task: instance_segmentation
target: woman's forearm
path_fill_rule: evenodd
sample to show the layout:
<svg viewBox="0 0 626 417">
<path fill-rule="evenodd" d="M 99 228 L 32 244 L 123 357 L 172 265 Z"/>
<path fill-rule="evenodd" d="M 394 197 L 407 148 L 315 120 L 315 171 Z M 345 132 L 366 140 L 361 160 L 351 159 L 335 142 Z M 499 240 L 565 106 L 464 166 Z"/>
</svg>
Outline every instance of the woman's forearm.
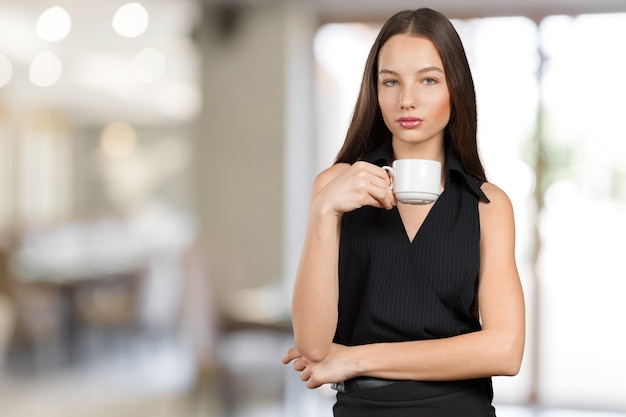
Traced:
<svg viewBox="0 0 626 417">
<path fill-rule="evenodd" d="M 306 237 L 295 282 L 292 304 L 292 318 L 296 348 L 304 356 L 313 361 L 320 361 L 326 357 L 330 351 L 337 325 L 338 313 L 338 265 L 341 222 L 344 214 L 365 206 L 392 209 L 394 202 L 393 193 L 389 186 L 389 178 L 385 170 L 375 165 L 365 162 L 357 162 L 352 165 L 342 163 L 336 164 L 318 175 L 313 187 Z"/>
<path fill-rule="evenodd" d="M 311 212 L 304 245 L 295 283 L 292 304 L 292 319 L 294 330 L 295 345 L 299 352 L 310 359 L 316 361 L 321 360 L 327 355 L 332 343 L 337 323 L 338 284 L 337 273 L 340 219 L 337 215 L 320 211 Z"/>
<path fill-rule="evenodd" d="M 377 343 L 349 347 L 333 343 L 328 355 L 322 361 L 314 361 L 294 349 L 290 349 L 283 359 L 283 363 L 294 361 L 294 370 L 301 372 L 301 379 L 307 382 L 308 388 L 315 388 L 324 384 L 344 381 L 355 377 L 366 376 L 395 380 L 438 381 L 470 379 L 499 375 L 510 376 L 517 374 L 520 368 L 524 344 L 523 330 L 516 326 L 512 331 L 487 330 L 441 339 L 399 342 Z"/>
<path fill-rule="evenodd" d="M 477 332 L 444 339 L 363 345 L 352 348 L 350 355 L 354 376 L 371 376 L 389 379 L 412 380 L 447 380 L 468 379 L 499 375 L 511 376 L 517 374 L 521 363 L 524 342 L 523 335 L 482 330 Z"/>
</svg>

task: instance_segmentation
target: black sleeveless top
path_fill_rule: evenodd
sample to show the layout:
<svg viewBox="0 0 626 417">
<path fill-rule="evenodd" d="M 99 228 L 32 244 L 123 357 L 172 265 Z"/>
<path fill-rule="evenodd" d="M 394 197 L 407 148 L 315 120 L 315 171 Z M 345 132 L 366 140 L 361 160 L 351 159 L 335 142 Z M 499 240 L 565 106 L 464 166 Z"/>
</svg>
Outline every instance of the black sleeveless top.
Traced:
<svg viewBox="0 0 626 417">
<path fill-rule="evenodd" d="M 481 189 L 481 182 L 464 172 L 458 160 L 449 153 L 446 158 L 446 178 L 444 190 L 429 212 L 413 241 L 409 241 L 397 207 L 390 210 L 368 207 L 364 207 L 343 215 L 339 254 L 339 309 L 338 323 L 334 342 L 345 345 L 443 338 L 481 330 L 476 307 L 480 231 L 478 200 L 489 201 Z M 381 166 L 392 164 L 391 140 L 363 159 Z"/>
</svg>

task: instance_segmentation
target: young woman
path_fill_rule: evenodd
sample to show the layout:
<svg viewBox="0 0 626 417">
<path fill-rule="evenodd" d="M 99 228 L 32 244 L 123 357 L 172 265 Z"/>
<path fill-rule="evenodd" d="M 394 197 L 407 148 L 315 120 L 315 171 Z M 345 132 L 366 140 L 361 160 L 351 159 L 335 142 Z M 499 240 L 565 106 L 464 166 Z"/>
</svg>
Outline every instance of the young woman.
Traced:
<svg viewBox="0 0 626 417">
<path fill-rule="evenodd" d="M 521 365 L 525 334 L 524 299 L 515 260 L 513 208 L 504 191 L 487 181 L 478 154 L 476 136 L 476 106 L 473 82 L 463 46 L 451 22 L 443 15 L 427 8 L 397 13 L 384 24 L 370 52 L 351 124 L 335 164 L 318 175 L 313 185 L 307 232 L 294 289 L 292 307 L 295 347 L 287 352 L 282 362 L 292 364 L 310 389 L 329 382 L 338 390 L 334 416 L 493 417 L 491 375 L 516 375 Z M 409 205 L 397 203 L 390 187 L 390 178 L 382 166 L 407 158 L 438 160 L 442 165 L 442 193 L 432 205 Z"/>
</svg>

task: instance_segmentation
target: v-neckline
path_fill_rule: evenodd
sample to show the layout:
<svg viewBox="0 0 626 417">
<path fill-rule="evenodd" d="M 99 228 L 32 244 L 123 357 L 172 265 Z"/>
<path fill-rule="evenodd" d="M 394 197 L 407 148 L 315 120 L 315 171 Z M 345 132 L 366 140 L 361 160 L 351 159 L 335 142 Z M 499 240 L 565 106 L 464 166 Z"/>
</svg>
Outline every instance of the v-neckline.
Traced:
<svg viewBox="0 0 626 417">
<path fill-rule="evenodd" d="M 445 189 L 434 202 L 429 205 L 430 207 L 426 213 L 421 223 L 417 228 L 412 237 L 411 233 L 408 229 L 400 211 L 399 207 L 397 206 L 393 209 L 395 210 L 403 233 L 410 246 L 413 245 L 421 233 L 422 229 L 424 228 L 428 221 L 431 216 L 431 214 L 444 193 Z"/>
</svg>

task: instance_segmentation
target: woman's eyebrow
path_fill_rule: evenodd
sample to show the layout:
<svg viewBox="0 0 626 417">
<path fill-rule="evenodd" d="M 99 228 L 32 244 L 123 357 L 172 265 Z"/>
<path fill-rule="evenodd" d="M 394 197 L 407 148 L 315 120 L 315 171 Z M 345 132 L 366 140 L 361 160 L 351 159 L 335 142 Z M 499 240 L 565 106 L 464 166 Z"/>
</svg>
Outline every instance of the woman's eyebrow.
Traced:
<svg viewBox="0 0 626 417">
<path fill-rule="evenodd" d="M 386 69 L 381 69 L 378 73 L 379 77 L 382 74 L 386 74 L 397 75 L 398 73 L 392 70 Z"/>
<path fill-rule="evenodd" d="M 439 72 L 444 73 L 443 69 L 440 68 L 436 66 L 431 66 L 420 69 L 419 71 L 416 72 L 418 73 L 435 72 Z"/>
<path fill-rule="evenodd" d="M 439 72 L 444 73 L 443 69 L 440 68 L 436 66 L 431 66 L 420 69 L 416 72 L 419 74 L 430 72 Z M 388 69 L 381 69 L 378 73 L 378 75 L 385 74 L 397 75 L 399 74 L 395 71 Z"/>
</svg>

